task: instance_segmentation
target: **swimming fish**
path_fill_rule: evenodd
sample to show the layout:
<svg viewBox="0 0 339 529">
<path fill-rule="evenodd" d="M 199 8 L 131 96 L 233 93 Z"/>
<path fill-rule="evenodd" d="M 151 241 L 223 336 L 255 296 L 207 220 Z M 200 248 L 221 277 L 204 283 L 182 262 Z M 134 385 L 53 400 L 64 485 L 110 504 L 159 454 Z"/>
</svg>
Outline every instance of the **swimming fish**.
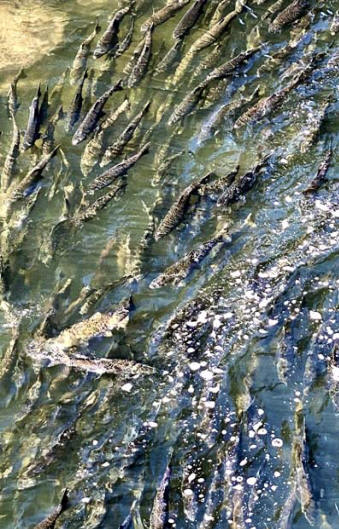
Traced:
<svg viewBox="0 0 339 529">
<path fill-rule="evenodd" d="M 120 24 L 123 18 L 130 10 L 130 6 L 127 6 L 118 10 L 110 21 L 108 26 L 104 33 L 100 39 L 94 51 L 93 56 L 97 59 L 105 55 L 110 52 L 111 53 L 116 47 L 118 43 L 118 35 Z"/>
<path fill-rule="evenodd" d="M 182 39 L 189 31 L 194 25 L 198 19 L 202 12 L 202 10 L 207 0 L 194 0 L 192 6 L 188 9 L 179 22 L 175 28 L 173 32 L 173 39 Z"/>
<path fill-rule="evenodd" d="M 75 133 L 72 140 L 72 145 L 77 145 L 85 140 L 95 129 L 99 121 L 102 116 L 104 106 L 109 98 L 115 91 L 122 90 L 122 80 L 120 79 L 110 88 L 103 93 L 95 102 L 87 113 L 85 117 Z"/>
<path fill-rule="evenodd" d="M 39 118 L 39 103 L 41 95 L 40 84 L 39 85 L 36 94 L 32 101 L 29 112 L 29 116 L 27 126 L 24 137 L 22 147 L 23 150 L 26 150 L 32 147 L 39 135 L 39 129 L 40 125 Z"/>
<path fill-rule="evenodd" d="M 98 23 L 96 23 L 93 32 L 81 43 L 73 62 L 70 72 L 70 81 L 71 85 L 74 85 L 83 78 L 84 73 L 86 69 L 89 56 L 90 55 L 91 45 L 94 39 L 100 30 L 101 29 Z"/>
</svg>

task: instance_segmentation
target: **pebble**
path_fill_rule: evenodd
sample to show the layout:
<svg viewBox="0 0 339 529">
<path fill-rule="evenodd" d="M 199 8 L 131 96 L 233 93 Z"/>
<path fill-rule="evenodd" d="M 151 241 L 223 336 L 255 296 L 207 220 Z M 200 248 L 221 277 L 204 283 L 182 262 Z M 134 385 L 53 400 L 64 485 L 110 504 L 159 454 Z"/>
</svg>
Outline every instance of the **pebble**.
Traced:
<svg viewBox="0 0 339 529">
<path fill-rule="evenodd" d="M 272 441 L 272 446 L 276 448 L 281 448 L 283 446 L 283 442 L 282 439 L 278 438 L 274 438 Z M 278 474 L 280 475 L 279 472 Z"/>
<path fill-rule="evenodd" d="M 247 482 L 247 484 L 252 486 L 256 484 L 257 480 L 257 478 L 255 477 L 249 477 L 246 482 Z"/>
<path fill-rule="evenodd" d="M 194 372 L 199 370 L 200 368 L 200 363 L 196 362 L 191 362 L 189 365 L 190 370 Z"/>
</svg>

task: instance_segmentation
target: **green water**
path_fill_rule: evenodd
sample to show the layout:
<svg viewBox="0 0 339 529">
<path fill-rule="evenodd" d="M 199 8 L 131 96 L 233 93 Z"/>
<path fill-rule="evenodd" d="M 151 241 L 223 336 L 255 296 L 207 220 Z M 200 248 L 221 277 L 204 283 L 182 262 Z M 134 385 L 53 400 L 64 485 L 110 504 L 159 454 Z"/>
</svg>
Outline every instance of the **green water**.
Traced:
<svg viewBox="0 0 339 529">
<path fill-rule="evenodd" d="M 151 527 L 257 529 L 334 529 L 339 526 L 338 410 L 338 291 L 337 83 L 338 65 L 327 65 L 337 51 L 335 35 L 329 30 L 339 2 L 311 2 L 311 16 L 298 44 L 282 62 L 258 77 L 258 68 L 291 39 L 291 25 L 276 34 L 268 32 L 263 16 L 273 1 L 249 2 L 215 44 L 199 52 L 185 70 L 177 65 L 158 75 L 155 68 L 173 44 L 172 32 L 187 7 L 153 30 L 151 60 L 144 78 L 135 86 L 113 94 L 104 110 L 108 113 L 128 97 L 130 108 L 105 135 L 107 144 L 116 139 L 149 99 L 152 105 L 134 136 L 115 163 L 137 151 L 146 140 L 151 142 L 150 151 L 128 172 L 126 192 L 84 225 L 63 231 L 52 251 L 52 229 L 65 216 L 65 191 L 74 214 L 88 185 L 103 171 L 95 158 L 92 169 L 85 171 L 82 159 L 85 143 L 73 147 L 63 119 L 56 124 L 55 139 L 62 150 L 46 169 L 34 207 L 27 217 L 24 202 L 17 204 L 9 224 L 2 216 L 2 234 L 9 227 L 10 252 L 1 312 L 0 419 L 0 529 L 33 528 L 57 507 L 64 489 L 69 489 L 70 506 L 56 522 L 56 528 L 117 529 L 131 512 L 127 527 L 138 529 Z M 71 284 L 58 299 L 52 318 L 52 336 L 84 318 L 78 308 L 68 310 L 85 286 L 108 287 L 105 295 L 91 308 L 88 317 L 98 311 L 107 312 L 131 294 L 135 306 L 126 329 L 92 341 L 84 352 L 95 357 L 124 358 L 154 366 L 155 374 L 130 377 L 101 376 L 60 365 L 49 365 L 28 347 L 51 306 L 54 294 L 69 279 Z M 39 82 L 51 91 L 72 61 L 81 42 L 93 29 L 96 19 L 104 30 L 109 16 L 122 4 L 114 1 L 45 1 L 46 25 L 58 20 L 59 44 L 44 35 L 44 54 L 24 63 L 0 68 L 0 150 L 2 166 L 13 135 L 7 108 L 7 87 L 21 65 L 27 76 L 18 82 L 19 107 L 16 117 L 20 131 L 26 128 L 29 107 Z M 206 192 L 191 207 L 178 227 L 158 242 L 151 238 L 144 248 L 141 243 L 154 218 L 156 227 L 179 195 L 191 182 L 212 170 L 222 177 L 239 165 L 242 174 L 271 152 L 270 162 L 246 195 L 228 207 L 219 206 Z M 258 86 L 261 97 L 273 94 L 290 80 L 282 75 L 318 50 L 326 54 L 309 79 L 287 95 L 281 106 L 264 119 L 234 131 L 234 116 L 228 115 L 209 133 L 214 114 L 223 104 L 251 96 Z M 141 37 L 140 27 L 163 2 L 136 1 L 132 44 L 117 60 L 89 59 L 88 68 L 93 70 L 93 84 L 85 83 L 83 113 L 121 75 Z M 226 81 L 212 83 L 195 109 L 176 126 L 167 125 L 174 107 L 215 67 L 261 41 L 267 45 Z M 154 278 L 194 248 L 215 236 L 224 228 L 230 237 L 178 286 L 148 288 Z M 181 58 L 208 27 L 218 2 L 208 0 L 197 23 L 184 39 Z M 304 153 L 299 148 L 313 117 L 329 97 L 329 106 L 317 136 Z M 301 192 L 311 183 L 330 146 L 334 151 L 326 179 L 318 191 L 306 196 Z M 162 523 L 154 526 L 157 492 L 168 465 L 171 470 Z M 41 155 L 41 139 L 33 148 L 19 155 L 16 177 L 19 181 Z M 67 112 L 75 89 L 66 77 L 60 101 Z M 25 21 L 25 1 L 7 10 Z M 165 171 L 158 170 L 162 161 L 182 152 Z M 122 20 L 121 35 L 127 34 L 131 15 Z M 217 50 L 212 65 L 204 69 L 200 66 Z M 1 212 L 5 209 L 9 197 L 1 193 Z M 50 99 L 50 112 L 55 111 L 59 101 Z M 29 1 L 29 8 L 38 10 L 41 4 Z"/>
</svg>

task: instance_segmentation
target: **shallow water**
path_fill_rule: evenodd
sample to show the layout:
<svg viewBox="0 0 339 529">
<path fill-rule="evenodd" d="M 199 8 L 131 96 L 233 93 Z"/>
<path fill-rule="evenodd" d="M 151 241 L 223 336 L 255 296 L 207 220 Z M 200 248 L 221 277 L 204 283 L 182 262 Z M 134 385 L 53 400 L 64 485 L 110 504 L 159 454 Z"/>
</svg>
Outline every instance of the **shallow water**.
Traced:
<svg viewBox="0 0 339 529">
<path fill-rule="evenodd" d="M 155 69 L 173 43 L 172 32 L 187 7 L 153 30 L 151 62 L 141 83 L 113 94 L 104 110 L 108 113 L 128 98 L 130 107 L 106 133 L 106 144 L 116 139 L 149 99 L 152 103 L 135 134 L 115 163 L 137 151 L 148 138 L 151 150 L 128 172 L 126 191 L 85 224 L 52 230 L 66 214 L 65 195 L 72 215 L 77 210 L 88 186 L 101 171 L 99 154 L 90 166 L 83 161 L 86 142 L 73 146 L 62 119 L 56 125 L 55 140 L 62 148 L 43 174 L 38 193 L 15 203 L 11 218 L 7 216 L 8 194 L 1 192 L 2 258 L 6 264 L 0 317 L 2 358 L 0 394 L 1 462 L 0 528 L 32 528 L 57 507 L 64 489 L 69 489 L 70 507 L 56 522 L 58 528 L 106 529 L 113 527 L 156 528 L 305 529 L 310 526 L 335 529 L 339 523 L 338 414 L 338 276 L 337 93 L 338 63 L 331 60 L 338 51 L 331 24 L 339 2 L 311 2 L 311 15 L 292 52 L 258 76 L 259 69 L 292 38 L 293 27 L 271 34 L 262 16 L 273 3 L 250 1 L 215 44 L 201 51 L 187 64 L 185 57 L 192 43 L 206 31 L 218 2 L 207 0 L 202 16 L 184 40 L 180 63 L 160 74 Z M 7 105 L 8 85 L 21 66 L 26 76 L 17 82 L 19 106 L 16 117 L 20 131 L 26 129 L 29 107 L 39 82 L 43 88 L 48 84 L 50 95 L 98 19 L 102 33 L 109 17 L 122 3 L 80 0 L 74 1 L 19 2 L 14 11 L 4 1 L 9 33 L 3 39 L 14 56 L 3 55 L 0 66 L 0 151 L 2 164 L 13 139 Z M 49 310 L 53 308 L 48 337 L 57 336 L 64 329 L 86 317 L 75 303 L 84 287 L 107 289 L 86 315 L 107 312 L 131 294 L 135 305 L 126 328 L 89 342 L 83 353 L 92 357 L 127 358 L 155 367 L 154 375 L 101 376 L 57 364 L 30 346 Z M 223 177 L 239 164 L 241 175 L 268 153 L 273 154 L 249 191 L 228 207 L 218 206 L 211 192 L 195 198 L 182 222 L 169 235 L 141 246 L 145 232 L 159 223 L 184 188 L 211 170 Z M 213 124 L 217 109 L 242 97 L 250 98 L 258 87 L 260 96 L 268 96 L 284 86 L 316 50 L 325 52 L 309 79 L 288 94 L 280 107 L 262 120 L 236 130 L 232 126 L 246 105 Z M 91 105 L 122 73 L 141 37 L 140 27 L 162 2 L 140 1 L 135 3 L 135 24 L 131 46 L 118 59 L 88 59 L 91 82 L 85 82 L 82 117 Z M 193 111 L 176 126 L 167 125 L 174 107 L 215 67 L 260 42 L 266 44 L 226 81 L 212 82 Z M 222 230 L 229 236 L 179 284 L 150 289 L 151 282 L 170 265 Z M 41 156 L 41 138 L 34 147 L 20 154 L 13 182 L 19 182 Z M 326 179 L 316 192 L 303 195 L 330 147 L 334 151 Z M 50 97 L 49 117 L 61 103 L 67 113 L 75 90 L 67 75 L 61 92 Z M 330 106 L 312 143 L 303 148 L 302 142 L 327 98 Z M 17 37 L 18 20 L 30 23 L 32 53 Z M 171 472 L 163 503 L 157 494 L 168 466 Z M 123 38 L 131 25 L 131 14 L 120 25 Z M 166 170 L 160 164 L 175 154 L 180 154 Z M 26 202 L 36 196 L 35 204 L 27 216 Z M 54 297 L 68 279 L 70 284 L 61 295 Z M 31 22 L 35 9 L 40 19 Z"/>
</svg>

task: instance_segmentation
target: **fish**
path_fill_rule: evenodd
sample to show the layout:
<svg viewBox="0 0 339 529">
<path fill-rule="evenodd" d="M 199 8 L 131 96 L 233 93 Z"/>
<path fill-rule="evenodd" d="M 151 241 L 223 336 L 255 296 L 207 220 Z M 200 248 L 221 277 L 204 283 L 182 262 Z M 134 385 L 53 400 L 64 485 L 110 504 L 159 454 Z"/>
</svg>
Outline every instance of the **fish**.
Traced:
<svg viewBox="0 0 339 529">
<path fill-rule="evenodd" d="M 126 7 L 119 9 L 114 15 L 110 21 L 107 28 L 102 36 L 99 41 L 93 53 L 94 58 L 97 59 L 109 53 L 112 53 L 116 47 L 118 43 L 118 36 L 120 24 L 123 18 L 130 10 L 130 6 L 126 6 Z"/>
<path fill-rule="evenodd" d="M 60 120 L 64 117 L 64 113 L 61 104 L 60 106 L 52 117 L 47 124 L 46 129 L 42 137 L 42 151 L 43 155 L 47 155 L 53 150 L 54 146 L 54 136 L 55 128 L 59 120 Z"/>
<path fill-rule="evenodd" d="M 237 55 L 237 56 L 218 67 L 208 74 L 203 82 L 204 85 L 206 85 L 210 82 L 217 79 L 221 79 L 231 74 L 234 70 L 240 66 L 245 62 L 254 54 L 261 49 L 261 45 L 250 49 Z"/>
<path fill-rule="evenodd" d="M 270 6 L 268 8 L 266 12 L 263 16 L 262 19 L 265 20 L 269 19 L 277 13 L 281 8 L 284 3 L 285 0 L 278 0 Z"/>
<path fill-rule="evenodd" d="M 330 104 L 330 99 L 327 99 L 320 107 L 319 111 L 317 112 L 315 116 L 311 114 L 310 117 L 310 122 L 305 130 L 302 131 L 302 141 L 300 147 L 300 152 L 303 153 L 307 152 L 314 142 L 319 133 L 322 124 L 325 118 L 326 113 Z"/>
<path fill-rule="evenodd" d="M 98 213 L 100 211 L 106 207 L 110 201 L 123 191 L 127 185 L 125 181 L 121 181 L 114 188 L 97 199 L 90 205 L 83 206 L 76 214 L 72 220 L 73 224 L 80 224 L 88 221 L 94 218 Z"/>
<path fill-rule="evenodd" d="M 263 98 L 259 100 L 256 104 L 252 106 L 247 110 L 235 121 L 234 125 L 234 129 L 238 129 L 247 124 L 253 121 L 259 121 L 281 105 L 286 97 L 292 89 L 294 89 L 297 85 L 302 79 L 302 76 L 303 72 L 300 74 L 285 87 L 278 90 L 273 94 L 269 96 Z"/>
<path fill-rule="evenodd" d="M 60 503 L 53 511 L 49 516 L 42 521 L 36 525 L 35 525 L 33 529 L 54 529 L 55 525 L 56 522 L 59 517 L 69 506 L 68 490 L 66 488 L 62 496 Z"/>
<path fill-rule="evenodd" d="M 168 496 L 170 480 L 171 472 L 169 466 L 167 466 L 165 472 L 159 485 L 157 488 L 150 517 L 149 525 L 150 529 L 163 529 L 165 525 L 168 514 Z"/>
<path fill-rule="evenodd" d="M 52 114 L 56 111 L 57 107 L 58 109 L 62 103 L 62 96 L 64 88 L 65 88 L 66 80 L 70 72 L 69 68 L 66 68 L 66 69 L 61 75 L 58 79 L 56 83 L 51 91 L 49 99 L 50 99 L 50 109 Z"/>
<path fill-rule="evenodd" d="M 89 187 L 89 191 L 90 193 L 104 188 L 109 185 L 117 178 L 127 173 L 127 172 L 141 157 L 149 152 L 150 144 L 151 143 L 147 143 L 136 153 L 131 156 L 118 164 L 108 169 L 103 173 L 97 177 Z"/>
<path fill-rule="evenodd" d="M 156 68 L 156 72 L 159 73 L 166 71 L 170 68 L 177 59 L 179 55 L 183 45 L 183 41 L 181 40 L 176 40 L 174 44 L 166 54 Z"/>
<path fill-rule="evenodd" d="M 47 85 L 43 96 L 41 104 L 39 110 L 39 120 L 40 126 L 46 121 L 48 116 L 49 102 L 48 89 L 48 85 Z"/>
<path fill-rule="evenodd" d="M 156 230 L 153 238 L 157 241 L 167 235 L 181 222 L 186 210 L 187 210 L 191 196 L 194 193 L 214 175 L 214 173 L 209 173 L 200 179 L 194 182 L 187 187 L 183 191 L 178 198 L 171 207 L 165 216 L 160 223 Z"/>
<path fill-rule="evenodd" d="M 97 312 L 90 317 L 83 320 L 61 331 L 59 335 L 37 343 L 39 349 L 42 347 L 45 351 L 49 351 L 57 353 L 68 352 L 75 348 L 80 348 L 88 345 L 89 341 L 95 338 L 106 336 L 111 336 L 112 330 L 122 330 L 126 328 L 130 317 L 130 313 L 133 308 L 133 302 L 130 297 L 122 302 L 111 312 L 105 313 Z M 34 342 L 29 349 L 35 348 Z"/>
<path fill-rule="evenodd" d="M 256 181 L 257 177 L 262 169 L 266 166 L 272 154 L 269 154 L 261 160 L 251 169 L 244 174 L 240 176 L 232 183 L 230 187 L 226 189 L 217 202 L 217 206 L 227 206 L 234 202 L 238 201 L 242 195 L 248 191 L 252 188 Z"/>
<path fill-rule="evenodd" d="M 202 186 L 200 192 L 202 195 L 206 195 L 210 198 L 223 192 L 232 185 L 239 171 L 239 164 L 234 170 L 230 172 L 225 175 L 218 178 L 213 182 L 204 186 Z"/>
<path fill-rule="evenodd" d="M 112 145 L 108 147 L 104 154 L 103 158 L 100 164 L 100 167 L 104 167 L 109 163 L 122 152 L 124 148 L 127 144 L 132 138 L 136 129 L 139 126 L 142 119 L 149 108 L 151 103 L 152 102 L 148 101 L 140 112 L 136 116 L 128 125 L 124 130 L 116 141 Z"/>
<path fill-rule="evenodd" d="M 205 88 L 205 84 L 200 84 L 190 92 L 188 94 L 177 107 L 176 107 L 168 120 L 168 125 L 170 126 L 175 124 L 186 116 L 191 113 L 198 103 Z"/>
<path fill-rule="evenodd" d="M 190 30 L 198 20 L 202 12 L 204 6 L 207 0 L 194 0 L 192 6 L 188 9 L 179 22 L 176 26 L 173 32 L 173 39 L 182 39 Z"/>
<path fill-rule="evenodd" d="M 218 3 L 215 10 L 210 22 L 210 26 L 214 26 L 217 23 L 223 18 L 225 10 L 230 4 L 232 0 L 222 0 L 222 1 Z"/>
<path fill-rule="evenodd" d="M 180 285 L 192 272 L 196 268 L 198 268 L 200 264 L 218 244 L 225 241 L 225 235 L 220 235 L 198 246 L 198 248 L 191 251 L 177 262 L 170 266 L 150 283 L 149 288 L 154 289 L 169 285 L 176 286 Z"/>
<path fill-rule="evenodd" d="M 82 122 L 75 133 L 72 140 L 72 145 L 77 145 L 84 141 L 95 129 L 99 121 L 102 116 L 104 106 L 109 98 L 113 93 L 117 91 L 122 90 L 122 80 L 120 79 L 110 88 L 103 93 L 95 102 L 89 110 L 86 115 Z"/>
<path fill-rule="evenodd" d="M 1 175 L 1 191 L 6 192 L 8 188 L 11 183 L 12 178 L 15 172 L 16 162 L 20 154 L 20 132 L 17 125 L 14 112 L 11 116 L 12 120 L 13 131 L 12 136 L 12 141 L 4 163 Z"/>
<path fill-rule="evenodd" d="M 95 132 L 93 136 L 86 145 L 81 158 L 80 166 L 83 174 L 87 176 L 92 169 L 96 164 L 103 153 L 105 148 L 105 138 L 104 136 L 105 132 L 101 123 L 101 125 Z"/>
<path fill-rule="evenodd" d="M 315 177 L 308 186 L 303 192 L 306 195 L 314 192 L 318 190 L 326 178 L 326 175 L 330 166 L 331 161 L 333 153 L 332 149 L 329 149 L 326 153 L 324 160 L 321 163 L 318 168 L 317 173 Z"/>
<path fill-rule="evenodd" d="M 163 23 L 173 16 L 176 12 L 189 3 L 190 0 L 170 0 L 165 6 L 157 11 L 155 11 L 151 17 L 143 23 L 141 27 L 141 31 L 144 32 L 148 31 L 152 26 L 155 27 Z"/>
<path fill-rule="evenodd" d="M 49 360 L 49 365 L 55 365 L 62 364 L 83 371 L 91 372 L 100 375 L 111 374 L 116 376 L 120 376 L 128 378 L 132 376 L 143 374 L 154 374 L 154 369 L 148 365 L 125 359 L 112 359 L 100 358 L 98 359 L 90 358 L 86 356 L 78 354 L 73 354 L 71 355 L 62 355 L 58 357 L 51 356 Z"/>
<path fill-rule="evenodd" d="M 297 20 L 302 15 L 309 4 L 309 0 L 295 0 L 290 4 L 282 11 L 276 16 L 269 26 L 269 31 L 274 33 L 279 31 L 285 26 Z"/>
<path fill-rule="evenodd" d="M 152 32 L 154 27 L 152 24 L 147 31 L 145 37 L 142 49 L 139 56 L 134 65 L 131 72 L 126 85 L 130 88 L 136 85 L 144 76 L 146 72 L 150 59 L 151 55 L 152 39 Z"/>
<path fill-rule="evenodd" d="M 15 182 L 10 190 L 9 189 L 11 198 L 16 200 L 21 199 L 28 195 L 29 188 L 38 181 L 42 178 L 42 174 L 44 170 L 52 158 L 56 155 L 58 151 L 60 146 L 58 144 L 50 153 L 45 156 L 41 157 L 39 161 L 26 175 L 17 185 Z"/>
<path fill-rule="evenodd" d="M 87 68 L 87 64 L 91 49 L 91 45 L 96 36 L 101 28 L 97 21 L 92 33 L 81 43 L 74 59 L 70 72 L 70 81 L 71 85 L 74 85 L 81 81 Z"/>
<path fill-rule="evenodd" d="M 115 55 L 117 57 L 121 56 L 129 47 L 132 41 L 133 33 L 134 32 L 135 20 L 133 16 L 130 26 L 130 27 L 126 35 L 123 40 L 119 45 Z"/>
<path fill-rule="evenodd" d="M 17 84 L 20 79 L 26 77 L 26 74 L 25 74 L 23 69 L 21 69 L 10 84 L 10 87 L 8 93 L 8 108 L 9 114 L 10 116 L 15 115 L 16 112 L 19 107 L 18 99 L 17 94 Z"/>
<path fill-rule="evenodd" d="M 144 41 L 144 37 L 136 46 L 133 52 L 132 51 L 132 56 L 130 60 L 126 65 L 123 70 L 123 72 L 126 76 L 130 76 L 131 73 L 138 60 L 143 49 L 145 40 Z"/>
<path fill-rule="evenodd" d="M 226 30 L 231 21 L 240 14 L 244 7 L 245 3 L 241 0 L 237 0 L 234 10 L 211 27 L 198 38 L 191 46 L 178 67 L 176 74 L 173 79 L 173 83 L 178 83 L 181 79 L 195 56 L 199 52 L 215 43 L 218 39 Z"/>
<path fill-rule="evenodd" d="M 29 112 L 29 116 L 26 130 L 24 136 L 22 147 L 23 150 L 26 150 L 32 147 L 39 136 L 39 130 L 40 126 L 39 117 L 39 103 L 41 95 L 40 84 L 39 85 L 36 94 L 32 101 Z"/>
<path fill-rule="evenodd" d="M 88 76 L 87 70 L 85 70 L 81 80 L 77 87 L 75 94 L 72 101 L 71 106 L 68 113 L 67 127 L 68 133 L 72 130 L 77 123 L 79 121 L 83 102 L 82 90 L 83 90 L 84 83 Z"/>
<path fill-rule="evenodd" d="M 127 111 L 129 109 L 130 105 L 128 99 L 126 98 L 118 107 L 105 117 L 102 123 L 101 124 L 102 129 L 106 129 L 110 127 L 116 122 L 120 115 Z"/>
</svg>

